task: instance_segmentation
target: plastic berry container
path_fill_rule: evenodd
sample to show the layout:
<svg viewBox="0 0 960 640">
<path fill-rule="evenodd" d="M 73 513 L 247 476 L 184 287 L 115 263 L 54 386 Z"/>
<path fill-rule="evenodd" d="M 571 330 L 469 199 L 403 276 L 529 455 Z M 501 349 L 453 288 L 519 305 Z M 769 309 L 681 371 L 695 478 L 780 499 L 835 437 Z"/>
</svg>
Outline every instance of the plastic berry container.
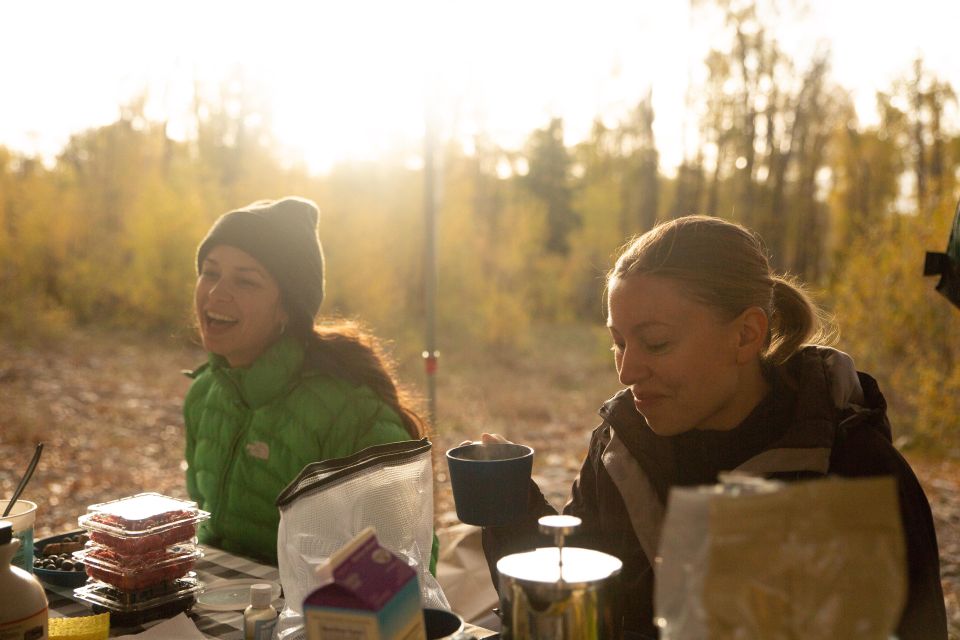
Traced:
<svg viewBox="0 0 960 640">
<path fill-rule="evenodd" d="M 79 526 L 87 530 L 90 541 L 110 548 L 125 556 L 130 556 L 163 550 L 179 543 L 188 543 L 195 540 L 198 524 L 211 516 L 208 512 L 198 509 L 195 502 L 177 499 L 157 493 L 142 493 L 112 501 L 90 505 L 86 514 L 78 519 Z"/>
<path fill-rule="evenodd" d="M 199 548 L 191 544 L 173 546 L 162 550 L 154 550 L 130 556 L 119 554 L 113 549 L 104 545 L 89 544 L 86 549 L 75 553 L 75 557 L 82 559 L 87 576 L 111 585 L 123 591 L 139 591 L 173 581 L 184 576 L 192 569 L 203 554 Z"/>
<path fill-rule="evenodd" d="M 196 595 L 202 591 L 203 585 L 196 577 L 195 572 L 189 572 L 186 576 L 138 591 L 123 591 L 107 583 L 96 581 L 90 581 L 84 586 L 73 590 L 74 597 L 90 604 L 94 613 L 110 612 L 111 627 L 124 627 L 137 626 L 158 618 L 166 618 L 190 609 L 196 601 Z"/>
</svg>

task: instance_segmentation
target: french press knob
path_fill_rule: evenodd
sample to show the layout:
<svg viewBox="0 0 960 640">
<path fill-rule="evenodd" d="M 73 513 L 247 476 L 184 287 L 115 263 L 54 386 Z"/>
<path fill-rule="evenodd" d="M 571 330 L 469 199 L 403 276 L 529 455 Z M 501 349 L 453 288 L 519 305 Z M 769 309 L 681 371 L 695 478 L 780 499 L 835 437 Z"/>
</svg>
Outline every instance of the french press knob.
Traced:
<svg viewBox="0 0 960 640">
<path fill-rule="evenodd" d="M 564 538 L 569 535 L 575 532 L 582 522 L 579 517 L 568 515 L 552 515 L 548 516 L 544 516 L 538 519 L 538 524 L 540 532 L 553 537 L 555 545 L 558 549 L 559 571 L 559 582 L 563 583 L 563 554 Z"/>
</svg>

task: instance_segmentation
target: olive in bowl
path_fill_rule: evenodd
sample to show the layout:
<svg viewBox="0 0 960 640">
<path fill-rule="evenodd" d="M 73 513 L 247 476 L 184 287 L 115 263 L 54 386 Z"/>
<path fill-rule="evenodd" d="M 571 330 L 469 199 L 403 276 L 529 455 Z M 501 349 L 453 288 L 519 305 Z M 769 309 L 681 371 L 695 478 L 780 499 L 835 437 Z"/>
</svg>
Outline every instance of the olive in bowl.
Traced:
<svg viewBox="0 0 960 640">
<path fill-rule="evenodd" d="M 67 587 L 76 587 L 85 584 L 87 576 L 83 562 L 73 558 L 74 551 L 82 550 L 88 538 L 84 530 L 76 530 L 66 533 L 47 537 L 36 541 L 34 545 L 34 560 L 33 567 L 34 573 L 41 581 L 53 585 Z"/>
</svg>

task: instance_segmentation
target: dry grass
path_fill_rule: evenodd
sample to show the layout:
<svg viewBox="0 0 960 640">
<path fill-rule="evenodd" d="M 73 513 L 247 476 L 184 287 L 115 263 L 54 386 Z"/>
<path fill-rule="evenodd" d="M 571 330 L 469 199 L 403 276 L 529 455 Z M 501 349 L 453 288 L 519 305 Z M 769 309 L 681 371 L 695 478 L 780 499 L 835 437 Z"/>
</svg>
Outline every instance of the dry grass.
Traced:
<svg viewBox="0 0 960 640">
<path fill-rule="evenodd" d="M 24 497 L 40 504 L 36 533 L 40 536 L 72 529 L 89 504 L 142 491 L 158 491 L 176 496 L 184 496 L 182 465 L 183 443 L 181 401 L 190 381 L 179 372 L 200 362 L 203 354 L 176 341 L 127 335 L 108 335 L 73 332 L 55 341 L 29 345 L 0 342 L 0 454 L 5 462 L 0 473 L 0 495 L 10 495 L 33 450 L 33 443 L 44 441 L 44 453 Z"/>
</svg>

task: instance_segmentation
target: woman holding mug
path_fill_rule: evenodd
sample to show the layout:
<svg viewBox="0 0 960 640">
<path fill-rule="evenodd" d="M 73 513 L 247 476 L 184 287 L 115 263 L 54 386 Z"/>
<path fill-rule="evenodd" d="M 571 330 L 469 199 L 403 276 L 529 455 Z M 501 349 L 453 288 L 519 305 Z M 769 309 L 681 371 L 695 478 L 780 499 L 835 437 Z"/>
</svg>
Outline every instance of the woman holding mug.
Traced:
<svg viewBox="0 0 960 640">
<path fill-rule="evenodd" d="M 349 325 L 321 326 L 313 323 L 324 296 L 324 261 L 317 233 L 318 210 L 314 202 L 294 196 L 274 201 L 259 201 L 220 216 L 198 247 L 195 313 L 208 361 L 189 375 L 194 379 L 184 402 L 188 495 L 213 516 L 199 530 L 200 542 L 276 564 L 279 513 L 274 500 L 308 463 L 347 456 L 369 446 L 423 437 L 427 427 L 399 390 L 374 338 Z"/>
<path fill-rule="evenodd" d="M 600 407 L 601 424 L 593 432 L 587 454 L 563 512 L 583 519 L 577 544 L 602 550 L 623 560 L 624 631 L 650 638 L 657 637 L 653 612 L 653 564 L 670 487 L 717 483 L 720 472 L 740 469 L 787 481 L 833 475 L 849 477 L 895 476 L 906 542 L 909 586 L 907 603 L 897 631 L 899 640 L 947 638 L 946 617 L 940 580 L 938 547 L 929 504 L 912 470 L 892 444 L 885 401 L 874 378 L 855 369 L 852 359 L 840 351 L 813 344 L 820 335 L 820 313 L 798 283 L 772 273 L 760 238 L 743 227 L 717 218 L 690 216 L 664 223 L 635 239 L 622 252 L 607 278 L 607 319 L 616 369 L 624 389 Z M 484 528 L 484 547 L 495 585 L 497 559 L 538 545 L 535 518 L 553 511 L 534 484 L 530 492 L 529 517 L 520 526 Z M 498 435 L 484 434 L 484 441 L 504 441 Z"/>
</svg>

